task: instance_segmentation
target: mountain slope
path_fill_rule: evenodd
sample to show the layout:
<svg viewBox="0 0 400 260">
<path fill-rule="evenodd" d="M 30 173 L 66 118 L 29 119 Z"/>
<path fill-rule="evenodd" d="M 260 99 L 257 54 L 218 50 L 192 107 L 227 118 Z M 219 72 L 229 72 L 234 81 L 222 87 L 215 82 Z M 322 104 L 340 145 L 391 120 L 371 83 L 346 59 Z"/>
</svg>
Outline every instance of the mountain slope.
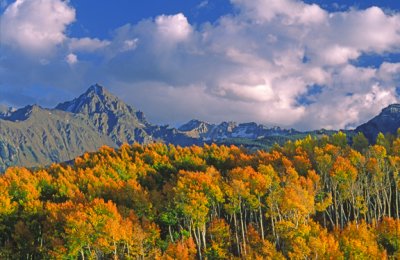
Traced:
<svg viewBox="0 0 400 260">
<path fill-rule="evenodd" d="M 361 125 L 354 130 L 357 132 L 362 132 L 367 138 L 371 143 L 374 143 L 379 132 L 386 133 L 396 134 L 397 130 L 400 126 L 400 104 L 392 104 L 382 110 L 380 114 L 368 121 L 368 122 Z"/>
<path fill-rule="evenodd" d="M 65 161 L 80 155 L 85 151 L 94 151 L 103 145 L 108 145 L 116 148 L 115 143 L 108 137 L 99 133 L 93 125 L 87 124 L 81 116 L 54 110 L 44 109 L 35 105 L 22 108 L 14 112 L 3 120 L 0 120 L 0 170 L 4 170 L 7 166 L 14 165 L 22 165 L 30 167 L 48 164 L 54 162 Z"/>
</svg>

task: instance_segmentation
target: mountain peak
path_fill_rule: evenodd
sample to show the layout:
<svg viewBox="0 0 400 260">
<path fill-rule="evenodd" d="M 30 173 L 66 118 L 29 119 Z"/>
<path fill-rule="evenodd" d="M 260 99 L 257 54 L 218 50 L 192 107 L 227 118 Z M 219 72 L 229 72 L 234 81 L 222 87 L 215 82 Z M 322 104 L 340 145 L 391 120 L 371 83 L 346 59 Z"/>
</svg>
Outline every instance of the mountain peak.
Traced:
<svg viewBox="0 0 400 260">
<path fill-rule="evenodd" d="M 187 131 L 191 131 L 197 129 L 201 129 L 205 130 L 212 125 L 206 122 L 195 119 L 193 119 L 179 127 L 178 130 L 186 132 Z"/>
<path fill-rule="evenodd" d="M 109 92 L 106 88 L 98 84 L 94 84 L 88 88 L 86 92 L 71 101 L 65 102 L 57 105 L 55 109 L 78 114 L 92 122 L 99 131 L 101 133 L 109 136 L 119 145 L 125 142 L 130 143 L 143 139 L 147 135 L 143 129 L 149 125 L 143 113 L 136 110 L 114 95 Z"/>
<path fill-rule="evenodd" d="M 90 86 L 86 91 L 86 92 L 81 95 L 78 99 L 81 98 L 98 99 L 96 100 L 103 103 L 112 102 L 119 102 L 123 103 L 123 101 L 119 99 L 119 98 L 108 91 L 105 87 L 100 85 L 96 83 L 96 84 Z"/>
<path fill-rule="evenodd" d="M 102 86 L 97 83 L 89 87 L 85 93 L 87 95 L 94 93 L 95 94 L 100 96 L 109 95 L 113 95 L 107 91 L 105 87 Z"/>
<path fill-rule="evenodd" d="M 55 109 L 62 110 L 67 112 L 89 114 L 95 113 L 110 112 L 116 112 L 124 110 L 126 111 L 133 112 L 133 109 L 127 105 L 121 100 L 117 97 L 112 94 L 104 87 L 96 83 L 88 88 L 86 92 L 71 101 L 64 102 L 56 106 Z"/>
</svg>

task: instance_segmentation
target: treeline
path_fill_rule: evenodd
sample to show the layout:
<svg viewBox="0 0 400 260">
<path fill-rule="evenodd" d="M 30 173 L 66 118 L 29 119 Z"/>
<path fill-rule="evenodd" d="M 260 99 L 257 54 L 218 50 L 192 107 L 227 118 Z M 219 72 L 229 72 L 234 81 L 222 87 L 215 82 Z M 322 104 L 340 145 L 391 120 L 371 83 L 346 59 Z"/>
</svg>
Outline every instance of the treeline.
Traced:
<svg viewBox="0 0 400 260">
<path fill-rule="evenodd" d="M 195 146 L 184 148 L 161 144 L 122 146 L 118 151 L 104 146 L 96 153 L 88 153 L 76 159 L 71 165 L 58 164 L 42 169 L 9 168 L 0 178 L 0 259 L 252 259 L 400 259 L 400 137 L 388 139 L 380 134 L 375 145 L 370 145 L 362 134 L 355 135 L 349 146 L 345 134 L 340 132 L 330 137 L 326 136 L 318 139 L 310 137 L 265 151 L 251 153 L 234 146 Z"/>
</svg>

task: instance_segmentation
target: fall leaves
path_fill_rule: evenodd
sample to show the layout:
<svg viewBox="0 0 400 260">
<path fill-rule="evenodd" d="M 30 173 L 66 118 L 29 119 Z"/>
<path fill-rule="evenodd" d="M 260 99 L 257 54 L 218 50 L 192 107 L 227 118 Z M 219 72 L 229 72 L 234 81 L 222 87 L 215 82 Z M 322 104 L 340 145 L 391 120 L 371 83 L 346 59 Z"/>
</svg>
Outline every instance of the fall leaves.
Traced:
<svg viewBox="0 0 400 260">
<path fill-rule="evenodd" d="M 342 132 L 331 137 L 325 136 L 321 139 L 307 138 L 265 151 L 250 153 L 240 148 L 212 145 L 185 147 L 160 144 L 122 146 L 117 151 L 104 146 L 97 153 L 85 154 L 75 159 L 73 165 L 57 164 L 33 171 L 23 168 L 10 168 L 0 179 L 0 258 L 91 259 L 206 259 L 351 259 L 400 257 L 400 222 L 399 217 L 400 191 L 400 139 L 387 140 L 382 134 L 376 144 L 369 147 L 362 135 L 355 135 L 351 147 L 347 143 L 347 138 Z"/>
</svg>

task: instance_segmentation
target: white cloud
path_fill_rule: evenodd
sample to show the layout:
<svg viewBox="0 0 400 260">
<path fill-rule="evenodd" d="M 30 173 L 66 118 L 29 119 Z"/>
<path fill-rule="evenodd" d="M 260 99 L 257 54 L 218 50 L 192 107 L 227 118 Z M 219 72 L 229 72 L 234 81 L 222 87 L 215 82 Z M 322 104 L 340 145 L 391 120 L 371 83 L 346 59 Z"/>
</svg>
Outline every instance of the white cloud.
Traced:
<svg viewBox="0 0 400 260">
<path fill-rule="evenodd" d="M 353 44 L 357 46 L 362 50 L 365 51 L 381 53 L 387 51 L 400 50 L 399 46 L 400 36 L 399 30 L 400 26 L 400 18 L 399 14 L 393 15 L 384 13 L 383 10 L 378 7 L 373 7 L 360 11 L 353 10 L 346 15 L 344 14 L 340 15 L 342 19 L 347 22 L 347 26 L 343 25 L 342 31 L 349 37 L 348 44 Z"/>
<path fill-rule="evenodd" d="M 320 54 L 320 58 L 322 59 L 322 62 L 328 65 L 338 65 L 345 64 L 350 60 L 354 60 L 358 58 L 361 54 L 360 52 L 353 48 L 346 47 L 342 46 L 334 45 L 335 46 L 330 46 Z"/>
<path fill-rule="evenodd" d="M 393 63 L 386 62 L 382 63 L 378 72 L 379 78 L 386 82 L 394 80 L 400 81 L 400 62 L 398 63 Z M 396 83 L 399 84 L 399 82 Z"/>
<path fill-rule="evenodd" d="M 327 12 L 322 9 L 316 4 L 306 4 L 300 1 L 286 0 L 254 0 L 250 1 L 244 0 L 231 0 L 231 2 L 237 6 L 246 16 L 251 17 L 253 21 L 262 23 L 266 22 L 270 22 L 274 19 L 279 19 L 286 24 L 311 24 L 315 23 L 320 24 L 324 22 L 327 18 Z"/>
<path fill-rule="evenodd" d="M 66 38 L 65 32 L 66 26 L 75 20 L 75 10 L 68 5 L 68 2 L 59 0 L 18 0 L 9 5 L 0 19 L 1 27 L 1 42 L 10 46 L 15 46 L 29 53 L 47 53 L 53 50 L 55 46 L 61 44 Z"/>
<path fill-rule="evenodd" d="M 181 13 L 174 15 L 160 15 L 155 19 L 155 23 L 157 27 L 157 31 L 162 38 L 162 40 L 165 40 L 169 42 L 180 42 L 186 40 L 189 36 L 192 30 L 192 29 L 186 17 Z"/>
<path fill-rule="evenodd" d="M 216 98 L 228 106 L 240 108 L 242 112 L 236 112 L 234 119 L 241 121 L 255 120 L 259 122 L 297 127 L 303 129 L 324 127 L 329 128 L 341 128 L 354 126 L 368 119 L 383 107 L 397 100 L 392 78 L 394 73 L 385 72 L 384 69 L 362 68 L 349 64 L 365 54 L 380 54 L 386 52 L 396 52 L 396 46 L 400 46 L 398 21 L 400 16 L 396 14 L 385 14 L 381 9 L 374 7 L 364 10 L 350 10 L 346 12 L 329 13 L 318 6 L 290 0 L 276 1 L 249 1 L 233 0 L 239 11 L 237 15 L 221 17 L 215 25 L 208 25 L 196 30 L 187 25 L 191 32 L 179 38 L 173 32 L 165 33 L 164 37 L 183 39 L 189 43 L 177 50 L 166 51 L 160 56 L 153 54 L 159 51 L 151 48 L 136 50 L 146 52 L 145 56 L 135 55 L 123 61 L 133 64 L 141 64 L 150 71 L 130 69 L 131 76 L 148 75 L 147 80 L 153 79 L 181 89 L 188 85 L 201 87 L 206 94 Z M 316 84 L 322 86 L 321 93 L 312 94 L 313 103 L 309 104 L 298 103 L 300 95 L 307 95 L 309 87 Z M 214 106 L 203 97 L 203 107 L 215 116 Z M 227 110 L 221 109 L 219 113 L 220 120 L 232 117 Z M 150 37 L 142 45 L 155 46 Z M 147 102 L 143 110 L 149 109 L 151 102 Z M 164 19 L 156 18 L 155 24 L 159 23 Z M 193 117 L 198 109 L 193 108 Z M 127 83 L 132 78 L 126 78 Z M 144 39 L 139 35 L 139 40 Z M 380 30 L 384 36 L 380 36 Z"/>
<path fill-rule="evenodd" d="M 65 59 L 68 64 L 72 65 L 78 62 L 78 58 L 77 55 L 76 55 L 72 53 L 71 53 L 67 55 Z"/>
<path fill-rule="evenodd" d="M 69 44 L 69 48 L 73 51 L 79 51 L 92 52 L 103 49 L 109 45 L 110 45 L 110 42 L 106 40 L 100 40 L 96 38 L 92 38 L 86 37 L 84 38 L 71 38 Z"/>
<path fill-rule="evenodd" d="M 122 49 L 121 50 L 121 51 L 125 51 L 132 50 L 136 48 L 138 43 L 138 39 L 136 38 L 134 39 L 130 39 L 124 40 Z"/>
</svg>

